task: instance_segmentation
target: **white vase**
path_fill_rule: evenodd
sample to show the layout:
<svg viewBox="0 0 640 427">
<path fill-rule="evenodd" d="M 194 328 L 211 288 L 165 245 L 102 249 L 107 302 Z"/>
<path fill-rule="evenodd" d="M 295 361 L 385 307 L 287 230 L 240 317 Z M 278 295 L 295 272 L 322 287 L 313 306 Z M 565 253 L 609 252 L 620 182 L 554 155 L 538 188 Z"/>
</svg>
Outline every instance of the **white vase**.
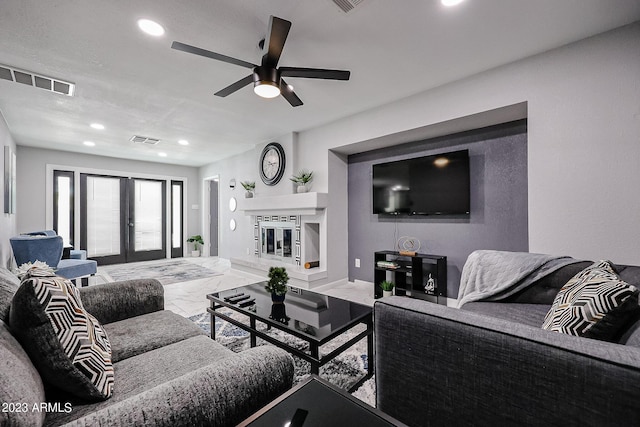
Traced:
<svg viewBox="0 0 640 427">
<path fill-rule="evenodd" d="M 200 251 L 198 250 L 192 250 L 191 255 L 193 257 L 199 257 L 200 255 Z"/>
<path fill-rule="evenodd" d="M 249 191 L 246 191 L 245 196 L 245 198 L 253 198 L 253 192 Z"/>
<path fill-rule="evenodd" d="M 387 291 L 383 290 L 383 297 L 389 297 L 393 295 L 393 291 Z"/>
<path fill-rule="evenodd" d="M 297 193 L 305 193 L 307 192 L 307 188 L 306 185 L 302 184 L 297 186 Z"/>
</svg>

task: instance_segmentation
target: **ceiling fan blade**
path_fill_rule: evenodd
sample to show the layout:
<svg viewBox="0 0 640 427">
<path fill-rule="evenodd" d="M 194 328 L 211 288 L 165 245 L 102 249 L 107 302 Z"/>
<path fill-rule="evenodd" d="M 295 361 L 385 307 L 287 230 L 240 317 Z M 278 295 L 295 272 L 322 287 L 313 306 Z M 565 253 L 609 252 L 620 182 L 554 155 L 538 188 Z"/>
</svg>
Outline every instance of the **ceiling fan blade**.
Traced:
<svg viewBox="0 0 640 427">
<path fill-rule="evenodd" d="M 176 41 L 174 41 L 171 47 L 174 49 L 193 54 L 221 61 L 232 64 L 241 66 L 247 68 L 253 69 L 256 65 L 245 61 L 227 56 L 189 45 Z"/>
<path fill-rule="evenodd" d="M 225 97 L 233 93 L 247 85 L 253 82 L 253 76 L 252 74 L 222 89 L 214 94 L 215 96 Z"/>
<path fill-rule="evenodd" d="M 290 86 L 283 80 L 281 80 L 281 95 L 290 103 L 292 107 L 295 107 L 303 105 L 303 103 L 300 98 L 296 95 L 291 86 Z"/>
<path fill-rule="evenodd" d="M 264 46 L 265 52 L 262 59 L 262 66 L 275 68 L 279 60 L 291 26 L 291 22 L 285 20 L 271 15 L 268 30 Z"/>
<path fill-rule="evenodd" d="M 349 80 L 350 76 L 350 71 L 340 70 L 320 69 L 312 68 L 290 67 L 280 67 L 279 69 L 281 76 L 319 79 L 340 80 Z"/>
</svg>

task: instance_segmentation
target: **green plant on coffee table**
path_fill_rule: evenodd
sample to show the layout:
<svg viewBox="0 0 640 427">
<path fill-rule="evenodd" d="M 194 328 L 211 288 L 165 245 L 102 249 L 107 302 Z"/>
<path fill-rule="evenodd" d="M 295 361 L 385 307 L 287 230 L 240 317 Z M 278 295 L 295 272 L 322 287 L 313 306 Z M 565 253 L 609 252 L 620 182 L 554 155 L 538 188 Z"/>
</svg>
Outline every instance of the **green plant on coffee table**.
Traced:
<svg viewBox="0 0 640 427">
<path fill-rule="evenodd" d="M 244 181 L 240 183 L 246 191 L 251 191 L 251 192 L 255 191 L 255 182 L 253 181 Z"/>
<path fill-rule="evenodd" d="M 187 242 L 195 244 L 194 245 L 194 250 L 196 250 L 196 252 L 199 248 L 199 245 L 204 245 L 204 242 L 202 237 L 200 236 L 202 235 L 196 235 L 189 237 L 187 240 Z"/>
<path fill-rule="evenodd" d="M 313 181 L 313 171 L 310 171 L 305 169 L 301 169 L 297 174 L 292 176 L 290 180 L 299 185 L 305 185 Z"/>
<path fill-rule="evenodd" d="M 386 280 L 380 283 L 380 285 L 383 291 L 392 291 L 395 286 L 394 283 Z"/>
<path fill-rule="evenodd" d="M 285 268 L 283 267 L 270 267 L 268 275 L 269 279 L 265 287 L 266 291 L 276 295 L 284 295 L 287 291 L 287 285 L 289 278 Z"/>
</svg>

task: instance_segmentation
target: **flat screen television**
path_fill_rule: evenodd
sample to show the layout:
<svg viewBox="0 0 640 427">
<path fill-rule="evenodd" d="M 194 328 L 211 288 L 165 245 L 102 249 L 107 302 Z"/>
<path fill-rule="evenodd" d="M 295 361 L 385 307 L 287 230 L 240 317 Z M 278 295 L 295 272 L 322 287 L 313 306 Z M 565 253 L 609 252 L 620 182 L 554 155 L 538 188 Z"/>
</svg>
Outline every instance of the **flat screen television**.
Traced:
<svg viewBox="0 0 640 427">
<path fill-rule="evenodd" d="M 469 156 L 468 150 L 457 151 L 373 165 L 373 214 L 404 215 L 468 215 L 470 211 L 470 189 Z"/>
</svg>

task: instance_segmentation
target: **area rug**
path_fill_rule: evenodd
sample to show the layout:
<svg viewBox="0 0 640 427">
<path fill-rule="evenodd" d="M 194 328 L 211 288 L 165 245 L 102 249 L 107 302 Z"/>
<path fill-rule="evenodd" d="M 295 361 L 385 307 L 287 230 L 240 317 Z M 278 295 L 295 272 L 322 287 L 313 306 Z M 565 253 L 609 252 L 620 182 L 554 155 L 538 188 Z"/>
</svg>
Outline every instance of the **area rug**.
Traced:
<svg viewBox="0 0 640 427">
<path fill-rule="evenodd" d="M 150 278 L 159 280 L 163 285 L 167 285 L 180 282 L 185 282 L 203 278 L 217 276 L 222 274 L 215 271 L 184 260 L 175 260 L 164 263 L 151 265 L 129 264 L 120 264 L 116 266 L 110 266 L 104 267 L 104 271 L 116 281 L 124 280 Z"/>
<path fill-rule="evenodd" d="M 320 377 L 341 388 L 348 389 L 367 373 L 368 359 L 366 338 L 361 340 L 328 363 L 320 368 Z M 216 341 L 237 352 L 250 348 L 250 337 L 248 332 L 232 324 L 218 318 L 216 322 Z M 258 322 L 258 329 L 300 350 L 307 350 L 308 344 L 291 335 L 273 328 L 267 331 L 266 325 Z M 346 341 L 364 330 L 365 325 L 358 325 L 320 348 L 320 355 L 326 355 Z M 356 390 L 353 395 L 371 406 L 375 406 L 375 383 L 372 377 Z M 310 374 L 310 363 L 294 356 L 294 384 L 304 381 Z M 206 311 L 188 318 L 210 335 L 210 316 Z M 219 309 L 222 313 L 235 319 L 245 322 L 246 317 L 228 309 Z M 257 345 L 271 345 L 258 338 Z"/>
</svg>

